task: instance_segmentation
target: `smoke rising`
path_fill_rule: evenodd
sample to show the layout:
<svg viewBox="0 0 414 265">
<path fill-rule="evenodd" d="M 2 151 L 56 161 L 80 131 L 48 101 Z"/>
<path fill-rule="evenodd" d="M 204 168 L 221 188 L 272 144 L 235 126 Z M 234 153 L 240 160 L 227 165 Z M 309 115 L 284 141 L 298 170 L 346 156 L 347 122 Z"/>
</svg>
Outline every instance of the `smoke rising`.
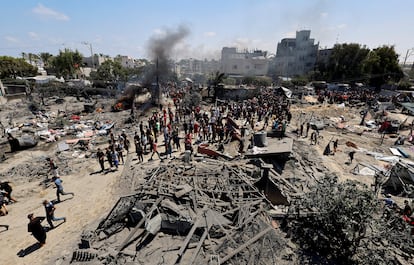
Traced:
<svg viewBox="0 0 414 265">
<path fill-rule="evenodd" d="M 170 68 L 169 65 L 169 60 L 174 49 L 176 45 L 186 38 L 190 33 L 189 29 L 185 26 L 181 25 L 175 30 L 170 29 L 166 29 L 162 34 L 158 34 L 150 38 L 148 45 L 150 55 L 153 61 L 158 64 L 158 70 L 154 68 L 155 72 L 153 75 L 155 75 L 158 73 L 160 80 L 164 79 L 168 77 Z M 152 82 L 156 81 L 154 79 Z"/>
<path fill-rule="evenodd" d="M 177 44 L 189 35 L 190 31 L 186 26 L 180 25 L 176 31 L 170 29 L 166 29 L 165 33 L 159 34 L 150 38 L 149 42 L 149 46 L 151 55 L 154 59 L 158 58 L 159 59 L 167 60 L 170 54 L 173 50 L 176 44 Z"/>
</svg>

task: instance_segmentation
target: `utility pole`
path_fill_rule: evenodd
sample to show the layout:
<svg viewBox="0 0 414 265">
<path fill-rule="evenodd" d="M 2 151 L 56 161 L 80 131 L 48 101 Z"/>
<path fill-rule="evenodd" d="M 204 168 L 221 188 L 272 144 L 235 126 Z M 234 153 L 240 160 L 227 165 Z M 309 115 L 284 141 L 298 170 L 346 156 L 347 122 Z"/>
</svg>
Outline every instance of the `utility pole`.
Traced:
<svg viewBox="0 0 414 265">
<path fill-rule="evenodd" d="M 403 64 L 403 67 L 405 67 L 406 63 L 408 57 L 414 54 L 414 48 L 410 48 L 412 49 L 407 49 L 407 50 Z"/>
<path fill-rule="evenodd" d="M 89 46 L 91 54 L 91 59 L 92 67 L 94 70 L 95 66 L 94 61 L 94 56 L 93 51 L 92 44 L 84 41 L 84 42 L 81 43 L 88 46 Z"/>
</svg>

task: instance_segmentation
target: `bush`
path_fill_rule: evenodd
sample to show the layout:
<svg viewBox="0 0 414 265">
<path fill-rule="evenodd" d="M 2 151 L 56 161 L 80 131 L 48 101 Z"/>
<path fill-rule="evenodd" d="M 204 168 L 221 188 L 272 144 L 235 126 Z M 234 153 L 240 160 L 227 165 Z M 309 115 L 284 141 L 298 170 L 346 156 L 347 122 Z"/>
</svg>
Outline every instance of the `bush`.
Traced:
<svg viewBox="0 0 414 265">
<path fill-rule="evenodd" d="M 383 217 L 381 203 L 372 191 L 360 183 L 348 181 L 343 183 L 338 183 L 337 178 L 327 176 L 309 192 L 300 199 L 294 202 L 290 210 L 294 217 L 294 221 L 290 223 L 289 230 L 292 234 L 293 240 L 297 242 L 306 253 L 310 253 L 335 264 L 391 264 L 395 261 L 396 251 L 402 246 L 401 241 L 405 241 L 407 245 L 413 244 L 407 236 L 409 234 L 408 227 L 400 220 L 397 226 L 389 226 L 389 218 L 394 218 L 395 214 Z M 382 240 L 387 240 L 387 244 L 382 244 Z"/>
</svg>

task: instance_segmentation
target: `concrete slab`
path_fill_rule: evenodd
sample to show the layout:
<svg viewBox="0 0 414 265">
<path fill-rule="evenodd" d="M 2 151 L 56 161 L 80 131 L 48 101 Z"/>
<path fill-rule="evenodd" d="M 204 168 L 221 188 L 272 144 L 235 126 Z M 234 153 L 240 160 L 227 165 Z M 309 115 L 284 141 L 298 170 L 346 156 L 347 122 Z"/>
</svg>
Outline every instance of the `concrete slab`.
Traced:
<svg viewBox="0 0 414 265">
<path fill-rule="evenodd" d="M 286 137 L 281 139 L 275 138 L 267 137 L 267 143 L 268 143 L 266 147 L 258 147 L 254 146 L 253 148 L 248 150 L 245 154 L 246 157 L 251 158 L 256 158 L 274 156 L 286 156 L 286 157 L 292 152 L 293 144 L 293 139 L 291 138 Z"/>
</svg>

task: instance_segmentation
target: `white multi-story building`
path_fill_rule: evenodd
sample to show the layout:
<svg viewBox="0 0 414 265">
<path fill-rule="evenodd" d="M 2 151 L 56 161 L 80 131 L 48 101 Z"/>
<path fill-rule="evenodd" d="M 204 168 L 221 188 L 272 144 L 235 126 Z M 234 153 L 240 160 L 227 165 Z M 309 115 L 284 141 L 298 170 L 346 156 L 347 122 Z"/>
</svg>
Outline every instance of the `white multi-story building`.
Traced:
<svg viewBox="0 0 414 265">
<path fill-rule="evenodd" d="M 236 49 L 238 48 L 230 47 L 223 47 L 221 55 L 221 71 L 227 75 L 232 76 L 262 76 L 267 75 L 269 66 L 269 61 L 266 56 L 267 52 L 259 50 L 254 50 L 252 53 L 246 50 L 241 52 Z"/>
<path fill-rule="evenodd" d="M 202 60 L 190 58 L 191 59 L 183 59 L 176 63 L 174 71 L 177 73 L 178 77 L 193 77 L 197 75 L 203 75 L 207 76 L 210 75 L 215 72 L 220 70 L 220 62 L 216 60 L 208 60 L 206 59 Z"/>
<path fill-rule="evenodd" d="M 310 38 L 311 30 L 296 31 L 296 38 L 288 38 L 282 39 L 280 43 L 278 43 L 277 48 L 275 59 L 275 67 L 276 75 L 279 76 L 288 77 L 305 75 L 306 74 L 314 69 L 317 58 L 318 50 L 319 43 L 315 44 L 313 39 Z"/>
<path fill-rule="evenodd" d="M 112 60 L 112 58 L 107 55 L 95 54 L 93 55 L 95 56 L 83 57 L 82 59 L 82 63 L 84 67 L 89 68 L 99 68 L 100 65 L 104 62 L 110 60 Z"/>
<path fill-rule="evenodd" d="M 114 60 L 119 62 L 120 63 L 122 67 L 129 68 L 137 68 L 145 65 L 145 62 L 142 60 L 133 58 L 129 56 L 120 56 L 120 55 L 116 57 L 115 58 Z"/>
</svg>

